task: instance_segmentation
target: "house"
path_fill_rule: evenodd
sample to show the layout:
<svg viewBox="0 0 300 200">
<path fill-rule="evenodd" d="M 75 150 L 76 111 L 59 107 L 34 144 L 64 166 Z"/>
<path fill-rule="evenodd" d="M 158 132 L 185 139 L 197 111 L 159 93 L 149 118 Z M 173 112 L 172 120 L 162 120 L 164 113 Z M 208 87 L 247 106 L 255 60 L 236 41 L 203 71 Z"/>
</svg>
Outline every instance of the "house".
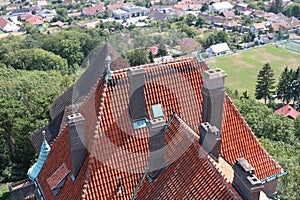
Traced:
<svg viewBox="0 0 300 200">
<path fill-rule="evenodd" d="M 152 53 L 153 55 L 154 56 L 158 54 L 159 52 L 159 44 L 152 46 L 147 48 L 147 51 Z"/>
<path fill-rule="evenodd" d="M 11 11 L 11 14 L 14 16 L 19 16 L 25 13 L 26 13 L 30 12 L 29 8 L 23 8 L 19 9 L 15 9 Z"/>
<path fill-rule="evenodd" d="M 42 26 L 44 23 L 43 18 L 40 16 L 30 16 L 32 17 L 27 17 L 25 20 L 25 21 L 35 27 Z"/>
<path fill-rule="evenodd" d="M 4 32 L 18 32 L 20 29 L 21 28 L 12 22 L 2 17 L 0 19 L 0 30 L 2 30 Z"/>
<path fill-rule="evenodd" d="M 210 7 L 210 9 L 209 7 L 210 12 L 225 12 L 231 10 L 233 7 L 234 6 L 230 3 L 226 1 L 218 3 L 213 3 Z"/>
<path fill-rule="evenodd" d="M 274 32 L 277 32 L 281 30 L 288 30 L 290 27 L 289 23 L 284 21 L 280 21 L 282 22 L 275 22 L 271 24 L 272 28 L 273 28 Z"/>
<path fill-rule="evenodd" d="M 299 114 L 293 107 L 288 104 L 280 108 L 275 111 L 274 110 L 274 114 L 280 114 L 292 119 L 296 119 L 299 115 Z"/>
<path fill-rule="evenodd" d="M 90 16 L 105 12 L 105 10 L 103 6 L 104 5 L 95 5 L 97 6 L 87 7 L 83 8 L 82 13 L 82 14 L 86 16 Z"/>
<path fill-rule="evenodd" d="M 222 13 L 222 16 L 226 17 L 224 18 L 227 19 L 234 19 L 236 17 L 234 13 L 234 11 L 226 11 Z"/>
<path fill-rule="evenodd" d="M 207 64 L 194 58 L 182 58 L 159 64 L 152 64 L 136 67 L 129 67 L 110 45 L 106 44 L 97 57 L 90 58 L 89 67 L 73 86 L 53 103 L 50 113 L 52 120 L 48 126 L 30 136 L 34 146 L 40 153 L 38 160 L 28 171 L 29 178 L 34 182 L 39 193 L 44 199 L 203 199 L 257 199 L 261 196 L 271 196 L 275 193 L 278 177 L 286 174 L 281 167 L 263 148 L 225 91 L 224 81 L 227 74 L 219 69 L 209 69 Z"/>
<path fill-rule="evenodd" d="M 48 2 L 45 0 L 41 0 L 43 1 L 38 1 L 36 2 L 38 7 L 41 7 L 42 8 L 48 5 Z"/>
<path fill-rule="evenodd" d="M 55 9 L 50 10 L 46 9 L 44 9 L 40 11 L 37 11 L 37 15 L 42 16 L 40 17 L 51 19 L 55 16 L 57 15 L 57 14 Z"/>
<path fill-rule="evenodd" d="M 133 4 L 129 2 L 130 3 L 123 3 L 115 4 L 111 4 L 106 6 L 106 10 L 111 12 L 116 10 L 121 9 L 122 6 L 126 6 L 131 5 Z"/>
<path fill-rule="evenodd" d="M 262 23 L 253 23 L 250 28 L 252 32 L 257 33 L 261 32 L 260 31 L 264 33 L 266 30 L 267 30 L 264 22 L 260 22 Z"/>
<path fill-rule="evenodd" d="M 180 43 L 180 50 L 187 52 L 196 51 L 199 47 L 200 43 L 195 40 L 191 38 L 183 38 Z"/>
<path fill-rule="evenodd" d="M 228 45 L 226 44 L 228 43 L 219 43 L 221 44 L 216 44 L 209 47 L 206 51 L 208 53 L 212 55 L 219 55 L 224 54 L 232 52 L 231 51 Z"/>
<path fill-rule="evenodd" d="M 148 16 L 150 12 L 150 9 L 139 6 L 130 5 L 126 5 L 121 7 L 121 10 L 125 11 L 129 13 L 131 17 L 144 16 Z"/>
<path fill-rule="evenodd" d="M 158 20 L 162 21 L 167 20 L 172 16 L 170 14 L 165 12 L 161 12 L 157 10 L 152 10 L 152 8 L 149 14 L 149 19 L 152 20 Z"/>
</svg>

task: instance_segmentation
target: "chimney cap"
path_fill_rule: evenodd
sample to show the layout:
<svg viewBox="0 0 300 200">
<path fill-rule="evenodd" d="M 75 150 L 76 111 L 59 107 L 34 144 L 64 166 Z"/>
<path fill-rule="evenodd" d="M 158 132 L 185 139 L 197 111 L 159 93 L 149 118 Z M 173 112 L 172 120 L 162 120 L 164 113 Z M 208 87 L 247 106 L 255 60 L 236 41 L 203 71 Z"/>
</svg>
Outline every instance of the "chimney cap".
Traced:
<svg viewBox="0 0 300 200">
<path fill-rule="evenodd" d="M 133 67 L 129 69 L 128 70 L 129 77 L 130 76 L 141 74 L 145 74 L 145 70 L 141 67 Z"/>
<path fill-rule="evenodd" d="M 250 172 L 248 173 L 252 174 L 254 173 L 254 169 L 248 161 L 244 158 L 237 158 L 236 161 L 237 164 L 241 166 L 241 168 L 246 172 Z"/>
<path fill-rule="evenodd" d="M 66 118 L 66 121 L 68 124 L 80 122 L 84 120 L 84 117 L 80 114 L 82 113 L 78 113 L 70 115 L 69 114 Z"/>
<path fill-rule="evenodd" d="M 227 77 L 227 73 L 221 69 L 217 68 L 215 69 L 210 69 L 203 72 L 202 73 L 203 78 L 205 79 L 209 79 L 222 78 Z"/>
</svg>

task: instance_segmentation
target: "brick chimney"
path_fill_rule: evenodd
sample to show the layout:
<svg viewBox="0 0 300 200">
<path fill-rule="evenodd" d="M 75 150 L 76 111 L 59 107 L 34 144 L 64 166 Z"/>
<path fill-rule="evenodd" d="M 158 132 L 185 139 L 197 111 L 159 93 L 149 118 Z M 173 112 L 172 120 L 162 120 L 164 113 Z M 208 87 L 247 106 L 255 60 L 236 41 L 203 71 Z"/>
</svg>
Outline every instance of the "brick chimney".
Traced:
<svg viewBox="0 0 300 200">
<path fill-rule="evenodd" d="M 149 167 L 150 173 L 149 172 L 150 178 L 155 179 L 161 170 L 164 166 L 166 161 L 165 156 L 165 134 L 166 130 L 165 129 L 167 124 L 165 122 L 163 117 L 159 117 L 154 119 L 150 121 L 148 127 L 149 129 L 150 145 Z"/>
<path fill-rule="evenodd" d="M 222 135 L 221 133 L 222 129 L 223 109 L 225 89 L 224 82 L 227 75 L 223 70 L 219 69 L 212 69 L 203 72 L 202 75 L 204 81 L 202 91 L 203 96 L 202 113 L 202 123 L 199 127 L 200 135 L 200 142 L 206 151 L 211 154 L 213 158 L 217 161 L 221 153 L 221 149 Z"/>
<path fill-rule="evenodd" d="M 225 77 L 227 77 L 227 75 L 223 70 L 219 69 L 213 69 L 202 72 L 202 76 L 204 81 L 202 90 L 203 96 L 203 104 L 202 121 L 205 122 L 209 122 L 211 126 L 216 126 L 219 130 L 221 133 L 222 129 L 223 107 L 225 90 L 225 86 L 224 85 L 225 81 Z"/>
<path fill-rule="evenodd" d="M 244 199 L 249 200 L 258 200 L 260 197 L 260 193 L 264 188 L 264 186 L 260 180 L 254 175 L 254 169 L 245 158 L 238 158 L 235 163 L 233 167 L 234 172 L 233 185 L 238 191 Z"/>
<path fill-rule="evenodd" d="M 72 167 L 72 175 L 71 177 L 74 182 L 76 178 L 84 161 L 87 153 L 86 148 L 84 142 L 84 123 L 83 125 L 84 120 L 83 116 L 79 113 L 67 116 L 66 121 L 68 124 L 70 143 L 70 152 Z"/>
<path fill-rule="evenodd" d="M 144 96 L 144 88 L 145 82 L 144 84 L 145 71 L 143 68 L 137 67 L 136 68 L 132 68 L 128 70 L 129 83 L 130 87 L 130 92 L 129 111 L 132 122 L 140 121 L 141 120 L 145 120 L 147 116 L 145 99 Z"/>
<path fill-rule="evenodd" d="M 199 125 L 200 137 L 200 143 L 205 150 L 207 152 L 216 160 L 218 161 L 218 159 L 221 153 L 221 135 L 219 130 L 216 126 L 212 126 L 207 122 L 203 123 L 201 123 L 200 127 Z"/>
</svg>

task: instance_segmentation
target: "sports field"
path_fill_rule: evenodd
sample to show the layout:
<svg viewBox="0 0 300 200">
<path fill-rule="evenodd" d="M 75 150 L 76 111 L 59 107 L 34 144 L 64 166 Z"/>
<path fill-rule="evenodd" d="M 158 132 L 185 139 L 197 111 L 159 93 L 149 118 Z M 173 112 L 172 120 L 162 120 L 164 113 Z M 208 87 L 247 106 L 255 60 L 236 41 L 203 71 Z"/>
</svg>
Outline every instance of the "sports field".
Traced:
<svg viewBox="0 0 300 200">
<path fill-rule="evenodd" d="M 258 73 L 265 63 L 269 62 L 274 72 L 276 82 L 283 69 L 287 66 L 294 69 L 300 66 L 300 54 L 291 51 L 276 47 L 272 45 L 266 46 L 241 52 L 233 54 L 215 58 L 207 60 L 207 62 L 211 68 L 220 68 L 226 71 L 229 77 L 226 80 L 226 86 L 230 89 L 234 91 L 236 89 L 238 90 L 240 95 L 243 91 L 247 90 L 251 97 L 254 97 L 255 87 Z"/>
</svg>

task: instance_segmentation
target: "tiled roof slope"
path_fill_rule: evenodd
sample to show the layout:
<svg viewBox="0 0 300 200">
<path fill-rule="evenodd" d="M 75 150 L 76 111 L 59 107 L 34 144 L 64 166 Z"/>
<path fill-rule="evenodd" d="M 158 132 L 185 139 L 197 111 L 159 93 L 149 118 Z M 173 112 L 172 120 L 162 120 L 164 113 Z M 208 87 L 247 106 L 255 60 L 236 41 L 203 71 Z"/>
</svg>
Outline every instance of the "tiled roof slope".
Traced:
<svg viewBox="0 0 300 200">
<path fill-rule="evenodd" d="M 108 43 L 106 43 L 100 52 L 100 46 L 93 51 L 86 60 L 85 63 L 89 63 L 90 65 L 74 85 L 73 85 L 65 92 L 55 100 L 51 106 L 50 114 L 52 121 L 46 126 L 30 135 L 29 138 L 34 147 L 37 153 L 40 149 L 43 138 L 41 135 L 41 131 L 44 130 L 46 131 L 46 138 L 48 143 L 51 143 L 57 136 L 61 129 L 61 123 L 64 127 L 65 124 L 64 121 L 65 117 L 72 111 L 65 108 L 75 103 L 81 103 L 82 101 L 98 82 L 102 77 L 107 65 L 105 59 L 108 54 L 111 58 L 111 70 L 118 70 L 129 67 L 128 62 L 120 56 L 112 46 Z M 75 98 L 75 91 L 77 95 Z M 76 88 L 76 91 L 73 89 Z"/>
<path fill-rule="evenodd" d="M 129 93 L 130 93 L 128 77 L 126 69 L 114 70 L 112 78 L 107 84 L 103 81 L 98 84 L 96 91 L 90 93 L 79 111 L 85 119 L 84 127 L 86 135 L 87 145 L 92 154 L 88 155 L 75 182 L 68 176 L 66 182 L 55 199 L 131 199 L 147 165 L 149 150 L 148 128 L 133 130 L 128 111 Z M 156 65 L 143 66 L 146 72 L 145 79 L 145 98 L 148 115 L 151 120 L 151 105 L 161 104 L 165 115 L 165 121 L 169 120 L 174 110 L 196 133 L 202 120 L 202 95 L 201 90 L 203 83 L 201 73 L 209 67 L 204 63 L 200 63 L 194 58 L 186 58 Z M 267 153 L 259 143 L 229 98 L 225 96 L 222 136 L 222 156 L 233 166 L 236 158 L 245 157 L 254 168 L 256 176 L 261 179 L 280 172 L 281 168 Z M 70 145 L 68 133 L 68 127 L 66 127 L 53 144 L 52 149 L 39 177 L 39 181 L 47 199 L 53 199 L 49 185 L 45 182 L 57 169 L 62 163 L 66 163 L 68 170 L 72 169 L 70 158 Z M 173 171 L 185 166 L 178 159 L 174 164 L 169 166 L 164 173 L 169 174 L 169 170 Z M 183 156 L 183 160 L 187 158 L 195 159 L 195 147 L 189 147 Z M 189 176 L 189 171 L 181 170 L 182 176 Z M 227 194 L 226 189 L 219 185 L 221 191 Z M 198 165 L 205 165 L 205 161 L 198 161 Z M 121 186 L 123 192 L 117 193 Z M 215 177 L 212 172 L 209 176 Z M 97 116 L 92 110 L 96 110 Z M 213 166 L 207 169 L 213 170 Z"/>
<path fill-rule="evenodd" d="M 133 131 L 128 112 L 129 92 L 129 86 L 127 72 L 124 70 L 114 71 L 113 77 L 108 85 L 107 90 L 103 95 L 106 97 L 99 104 L 99 120 L 93 152 L 95 156 L 92 160 L 90 167 L 91 171 L 89 183 L 85 185 L 85 199 L 107 199 L 120 197 L 124 199 L 130 199 L 133 192 L 147 164 L 149 147 L 148 134 L 148 129 L 144 128 Z M 200 64 L 196 59 L 185 59 L 155 66 L 148 66 L 144 67 L 146 72 L 145 81 L 145 97 L 148 114 L 151 120 L 151 106 L 157 104 L 161 104 L 165 114 L 165 120 L 169 119 L 174 110 L 191 126 L 193 130 L 198 130 L 198 126 L 202 121 L 201 117 L 202 109 L 202 96 L 201 89 L 203 84 L 201 74 L 201 72 L 208 69 L 205 63 Z M 261 179 L 280 172 L 281 168 L 268 154 L 258 142 L 242 117 L 228 97 L 226 96 L 224 117 L 222 135 L 223 139 L 222 148 L 222 152 L 225 159 L 233 166 L 236 158 L 245 157 L 255 169 L 255 174 Z M 117 193 L 119 176 L 121 180 L 123 189 L 121 194 Z M 138 173 L 132 173 L 133 170 Z"/>
<path fill-rule="evenodd" d="M 52 120 L 63 111 L 66 106 L 70 105 L 75 102 L 82 100 L 90 91 L 101 78 L 107 66 L 105 59 L 109 54 L 111 58 L 111 70 L 116 70 L 130 67 L 125 59 L 123 59 L 109 43 L 106 43 L 103 48 L 99 47 L 94 50 L 90 54 L 88 58 L 86 59 L 85 63 L 88 63 L 90 65 L 74 85 L 73 85 L 63 94 L 59 97 L 57 99 L 51 106 L 50 113 Z M 100 50 L 100 53 L 96 52 Z M 76 93 L 78 95 L 72 95 Z M 77 97 L 79 99 L 73 99 Z M 76 88 L 76 91 L 73 89 Z"/>
<path fill-rule="evenodd" d="M 227 183 L 225 179 L 221 176 L 219 172 L 212 163 L 209 157 L 196 139 L 191 131 L 180 119 L 176 114 L 166 134 L 166 139 L 168 147 L 166 152 L 167 162 L 170 163 L 154 182 L 150 184 L 146 177 L 143 179 L 140 185 L 137 186 L 138 191 L 135 199 L 229 199 L 242 199 L 238 192 L 234 189 L 232 185 Z M 181 154 L 180 158 L 173 163 L 172 162 L 172 158 L 175 154 Z M 186 147 L 187 143 L 191 143 L 187 150 Z M 174 137 L 175 134 L 178 137 Z"/>
<path fill-rule="evenodd" d="M 70 156 L 70 143 L 68 131 L 68 126 L 65 126 L 58 136 L 51 145 L 51 150 L 47 160 L 38 178 L 40 184 L 47 199 L 47 200 L 56 199 L 66 199 L 70 200 L 75 199 L 79 199 L 82 194 L 82 189 L 84 184 L 86 180 L 87 171 L 89 162 L 89 154 L 88 154 L 78 175 L 75 182 L 72 181 L 70 175 L 68 175 L 66 181 L 58 195 L 54 198 L 51 192 L 51 188 L 47 182 L 47 180 L 64 162 L 68 170 L 72 171 L 72 168 Z M 94 114 L 95 106 L 95 94 L 93 91 L 84 101 L 83 106 L 78 110 L 82 115 L 87 123 L 84 123 L 85 139 L 85 143 L 88 149 L 92 148 L 91 147 L 93 136 L 95 130 L 97 118 Z M 103 87 L 98 88 L 100 93 L 105 90 L 105 86 L 101 80 L 99 84 Z"/>
</svg>

